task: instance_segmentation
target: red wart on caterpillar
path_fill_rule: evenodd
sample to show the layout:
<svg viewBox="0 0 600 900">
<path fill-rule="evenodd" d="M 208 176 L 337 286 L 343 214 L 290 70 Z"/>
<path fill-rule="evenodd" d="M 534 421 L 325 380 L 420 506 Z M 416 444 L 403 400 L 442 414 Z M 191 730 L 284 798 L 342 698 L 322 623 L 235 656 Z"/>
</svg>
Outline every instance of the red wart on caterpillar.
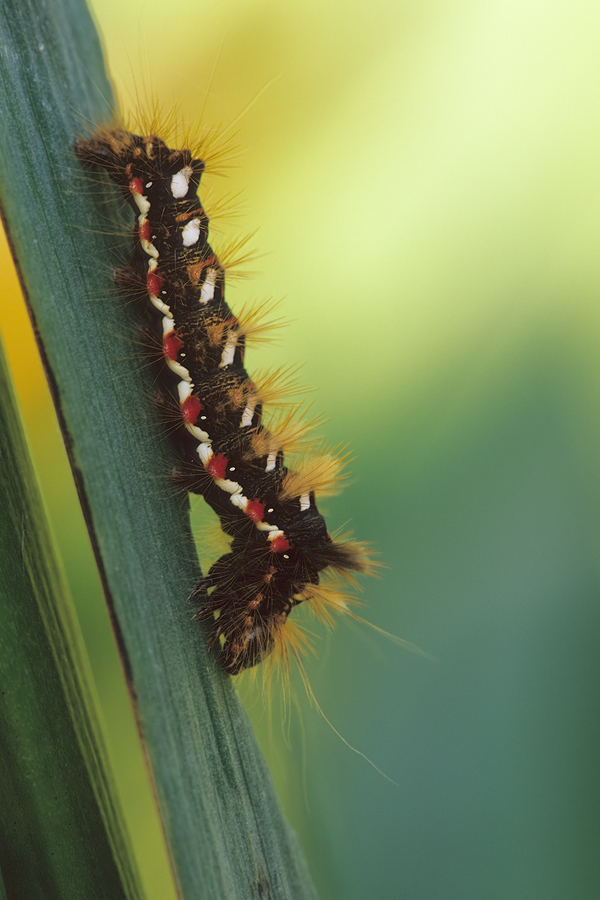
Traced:
<svg viewBox="0 0 600 900">
<path fill-rule="evenodd" d="M 134 296 L 144 298 L 145 313 L 162 342 L 161 383 L 178 404 L 178 423 L 174 438 L 181 461 L 175 477 L 184 489 L 202 495 L 219 517 L 223 531 L 232 538 L 230 551 L 217 560 L 191 596 L 206 600 L 196 615 L 211 622 L 211 646 L 217 648 L 223 669 L 233 675 L 260 662 L 275 649 L 286 654 L 287 618 L 294 607 L 303 602 L 312 604 L 317 614 L 330 621 L 329 611 L 348 611 L 345 595 L 318 584 L 322 573 L 370 572 L 372 566 L 361 543 L 333 541 L 315 502 L 315 490 L 328 490 L 338 478 L 339 463 L 330 456 L 306 460 L 305 471 L 291 471 L 285 464 L 283 451 L 291 432 L 296 440 L 304 431 L 296 422 L 269 431 L 262 425 L 264 395 L 244 369 L 245 340 L 256 324 L 236 318 L 224 300 L 225 269 L 208 243 L 208 218 L 196 193 L 206 164 L 188 149 L 173 150 L 157 135 L 140 136 L 118 129 L 101 131 L 76 143 L 76 154 L 86 163 L 104 168 L 121 189 L 136 215 L 133 255 L 128 265 L 117 273 L 117 284 Z"/>
</svg>

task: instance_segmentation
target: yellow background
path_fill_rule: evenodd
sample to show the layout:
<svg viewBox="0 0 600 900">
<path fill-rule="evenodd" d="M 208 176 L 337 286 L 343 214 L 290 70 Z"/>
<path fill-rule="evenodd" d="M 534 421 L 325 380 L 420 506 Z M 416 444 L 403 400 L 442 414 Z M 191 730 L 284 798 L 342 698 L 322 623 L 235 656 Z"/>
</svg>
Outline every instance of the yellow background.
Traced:
<svg viewBox="0 0 600 900">
<path fill-rule="evenodd" d="M 325 502 L 332 528 L 350 524 L 358 538 L 374 542 L 387 569 L 364 587 L 368 620 L 423 647 L 434 659 L 409 654 L 365 627 L 342 627 L 319 641 L 319 657 L 308 664 L 316 697 L 335 728 L 399 784 L 393 786 L 347 748 L 300 692 L 289 725 L 268 724 L 257 683 L 245 693 L 289 816 L 299 831 L 324 898 L 565 899 L 597 897 L 598 492 L 598 346 L 600 203 L 600 7 L 594 2 L 459 2 L 181 2 L 96 0 L 94 10 L 124 107 L 147 108 L 152 97 L 168 112 L 176 101 L 181 121 L 219 127 L 240 148 L 224 175 L 205 176 L 210 197 L 236 196 L 240 217 L 215 221 L 211 234 L 217 251 L 227 238 L 256 230 L 251 279 L 231 282 L 227 295 L 234 310 L 246 300 L 282 297 L 282 314 L 292 321 L 275 344 L 251 349 L 249 370 L 296 362 L 327 419 L 322 434 L 353 449 L 352 480 L 342 496 Z M 98 584 L 21 301 L 6 299 L 11 277 L 3 257 L 4 333 L 38 468 L 88 643 L 129 818 L 151 898 L 168 898 L 166 867 Z"/>
</svg>

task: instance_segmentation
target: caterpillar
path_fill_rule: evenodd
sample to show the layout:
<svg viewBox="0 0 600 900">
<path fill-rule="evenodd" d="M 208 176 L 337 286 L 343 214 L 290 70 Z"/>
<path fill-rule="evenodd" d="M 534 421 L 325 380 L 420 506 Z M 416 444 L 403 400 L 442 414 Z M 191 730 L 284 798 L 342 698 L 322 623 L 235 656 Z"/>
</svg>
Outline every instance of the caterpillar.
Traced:
<svg viewBox="0 0 600 900">
<path fill-rule="evenodd" d="M 160 384 L 178 412 L 174 440 L 180 462 L 175 473 L 176 482 L 189 492 L 200 494 L 219 517 L 223 532 L 231 539 L 230 551 L 218 559 L 192 593 L 192 599 L 208 596 L 196 615 L 210 623 L 210 641 L 224 670 L 233 676 L 263 661 L 273 650 L 285 648 L 288 614 L 301 603 L 309 603 L 328 621 L 331 611 L 348 611 L 345 594 L 320 584 L 321 575 L 369 571 L 371 564 L 362 543 L 332 538 L 316 505 L 315 491 L 327 487 L 334 468 L 330 457 L 308 460 L 305 468 L 291 469 L 285 465 L 284 451 L 302 431 L 302 426 L 291 419 L 270 430 L 263 424 L 263 406 L 270 392 L 251 380 L 244 367 L 245 344 L 254 327 L 252 317 L 235 317 L 224 299 L 225 268 L 208 242 L 208 218 L 197 193 L 206 162 L 190 149 L 172 149 L 155 132 L 145 136 L 109 127 L 76 142 L 75 153 L 87 165 L 101 167 L 119 187 L 136 216 L 131 260 L 115 274 L 116 284 L 131 297 L 142 297 L 151 328 L 161 343 Z"/>
</svg>

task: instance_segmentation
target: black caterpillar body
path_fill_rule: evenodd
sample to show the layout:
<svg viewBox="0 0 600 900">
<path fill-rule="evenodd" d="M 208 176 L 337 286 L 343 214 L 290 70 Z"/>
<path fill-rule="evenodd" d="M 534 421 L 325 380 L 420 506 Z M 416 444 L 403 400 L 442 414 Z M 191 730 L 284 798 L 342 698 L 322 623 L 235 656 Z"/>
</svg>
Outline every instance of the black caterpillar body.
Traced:
<svg viewBox="0 0 600 900">
<path fill-rule="evenodd" d="M 244 365 L 245 340 L 252 328 L 234 316 L 224 299 L 225 271 L 208 242 L 208 218 L 197 195 L 204 164 L 187 149 L 173 151 L 157 135 L 141 136 L 117 129 L 104 131 L 76 143 L 76 154 L 87 163 L 104 168 L 121 189 L 136 215 L 133 257 L 116 280 L 125 291 L 145 297 L 157 335 L 161 336 L 163 357 L 162 386 L 176 401 L 179 421 L 174 438 L 182 461 L 176 478 L 187 490 L 201 494 L 218 515 L 224 532 L 232 538 L 231 550 L 216 562 L 193 594 L 211 593 L 198 614 L 211 622 L 212 645 L 217 648 L 222 667 L 232 675 L 254 665 L 285 643 L 287 616 L 300 602 L 324 602 L 319 580 L 322 571 L 365 571 L 369 565 L 360 543 L 333 541 L 315 502 L 315 490 L 327 482 L 327 462 L 312 462 L 304 472 L 286 468 L 283 450 L 290 440 L 290 425 L 269 432 L 262 424 L 263 392 L 247 375 Z M 345 609 L 338 595 L 335 610 Z"/>
</svg>

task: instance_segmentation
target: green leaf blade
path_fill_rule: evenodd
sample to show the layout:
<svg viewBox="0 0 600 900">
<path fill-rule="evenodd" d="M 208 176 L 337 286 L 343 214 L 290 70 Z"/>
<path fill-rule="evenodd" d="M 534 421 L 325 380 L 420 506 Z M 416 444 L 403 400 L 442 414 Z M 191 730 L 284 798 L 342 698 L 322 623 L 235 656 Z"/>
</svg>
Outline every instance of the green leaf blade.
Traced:
<svg viewBox="0 0 600 900">
<path fill-rule="evenodd" d="M 20 74 L 24 85 L 18 97 L 10 84 L 15 73 L 0 70 L 0 87 L 6 91 L 0 147 L 2 198 L 30 304 L 54 381 L 54 391 L 70 441 L 73 462 L 101 568 L 182 896 L 188 900 L 203 898 L 245 899 L 257 895 L 308 900 L 316 895 L 296 841 L 281 812 L 269 774 L 229 678 L 220 671 L 208 651 L 206 637 L 186 599 L 200 578 L 187 518 L 187 506 L 168 480 L 174 461 L 164 429 L 151 408 L 152 384 L 143 360 L 132 358 L 138 337 L 125 300 L 112 287 L 110 266 L 118 262 L 109 233 L 124 227 L 122 204 L 112 186 L 86 175 L 73 154 L 73 141 L 85 131 L 82 123 L 106 120 L 107 81 L 90 37 L 82 38 L 81 27 L 61 20 L 66 14 L 83 21 L 81 8 L 74 1 L 53 5 L 52 19 L 33 22 L 34 39 L 28 41 Z M 3 31 L 19 44 L 24 15 L 36 16 L 26 3 L 14 10 L 16 22 L 0 12 Z M 50 50 L 59 54 L 55 63 L 45 59 Z"/>
<path fill-rule="evenodd" d="M 19 419 L 3 353 L 0 346 L 0 506 L 3 512 L 0 521 L 0 703 L 0 867 L 9 896 L 44 900 L 76 898 L 137 898 L 142 896 L 114 792 L 88 686 L 86 666 L 80 653 L 80 641 L 62 579 L 54 559 L 52 544 Z"/>
</svg>

